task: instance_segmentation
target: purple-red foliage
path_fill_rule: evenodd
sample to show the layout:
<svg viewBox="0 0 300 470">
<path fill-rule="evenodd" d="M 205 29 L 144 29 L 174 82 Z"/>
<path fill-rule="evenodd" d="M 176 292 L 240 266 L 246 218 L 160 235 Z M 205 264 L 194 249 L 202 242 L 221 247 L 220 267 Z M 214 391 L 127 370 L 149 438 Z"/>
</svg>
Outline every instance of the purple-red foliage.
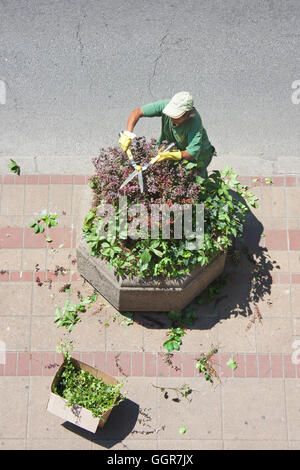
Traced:
<svg viewBox="0 0 300 470">
<path fill-rule="evenodd" d="M 93 159 L 93 163 L 95 167 L 96 173 L 90 180 L 94 183 L 95 205 L 99 204 L 103 202 L 117 205 L 119 196 L 127 196 L 129 202 L 134 204 L 139 202 L 146 205 L 167 203 L 190 204 L 196 203 L 201 189 L 200 185 L 195 183 L 195 172 L 191 170 L 188 172 L 183 163 L 176 164 L 172 161 L 165 161 L 157 163 L 150 167 L 143 173 L 144 185 L 144 193 L 141 194 L 138 183 L 138 179 L 134 178 L 126 187 L 120 190 L 120 186 L 124 181 L 134 170 L 125 152 L 118 147 L 111 147 L 107 149 L 102 148 L 98 157 Z M 157 149 L 154 138 L 148 143 L 144 137 L 136 138 L 132 143 L 131 148 L 136 163 L 141 164 L 147 163 L 153 157 L 157 155 Z"/>
</svg>

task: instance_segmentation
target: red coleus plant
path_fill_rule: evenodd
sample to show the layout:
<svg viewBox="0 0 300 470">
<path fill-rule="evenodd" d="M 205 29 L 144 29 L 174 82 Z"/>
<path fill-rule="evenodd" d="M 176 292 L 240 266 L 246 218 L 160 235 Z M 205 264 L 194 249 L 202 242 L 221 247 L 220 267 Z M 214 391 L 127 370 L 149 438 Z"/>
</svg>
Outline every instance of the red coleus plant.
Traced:
<svg viewBox="0 0 300 470">
<path fill-rule="evenodd" d="M 116 146 L 101 150 L 99 157 L 93 159 L 96 174 L 89 180 L 94 192 L 93 208 L 86 217 L 83 226 L 83 233 L 93 255 L 106 258 L 111 265 L 115 267 L 120 275 L 126 275 L 176 277 L 191 271 L 196 264 L 205 265 L 221 252 L 227 249 L 232 243 L 232 238 L 242 235 L 247 206 L 256 204 L 254 196 L 246 190 L 249 189 L 239 184 L 236 174 L 229 168 L 221 173 L 214 170 L 206 180 L 197 176 L 197 167 L 186 161 L 165 161 L 152 165 L 143 173 L 144 185 L 144 192 L 141 194 L 137 178 L 132 179 L 121 191 L 120 187 L 125 180 L 134 170 L 125 152 Z M 169 219 L 170 237 L 150 236 L 138 239 L 128 237 L 123 239 L 117 235 L 113 237 L 100 237 L 97 228 L 98 215 L 96 216 L 97 208 L 102 204 L 111 204 L 118 215 L 120 196 L 126 196 L 129 206 L 143 204 L 145 211 L 143 217 L 145 221 L 144 227 L 153 228 L 153 215 L 151 205 L 161 206 L 165 204 L 169 208 L 173 205 L 184 206 L 202 203 L 204 207 L 204 237 L 199 248 L 190 248 L 186 243 L 185 234 L 182 238 L 173 236 L 175 222 L 181 220 L 172 210 Z M 149 142 L 143 137 L 134 140 L 131 149 L 136 163 L 143 165 L 156 155 L 158 150 L 153 139 Z M 240 196 L 245 197 L 248 201 L 242 202 L 231 194 L 232 189 Z M 127 223 L 132 221 L 132 213 L 127 213 Z M 154 224 L 160 224 L 159 220 L 154 218 Z"/>
<path fill-rule="evenodd" d="M 91 179 L 91 184 L 95 193 L 95 205 L 105 202 L 114 205 L 118 203 L 118 199 L 120 195 L 126 195 L 130 204 L 142 203 L 146 205 L 167 203 L 169 206 L 176 203 L 181 204 L 193 204 L 197 202 L 201 190 L 201 186 L 195 182 L 195 172 L 186 170 L 185 165 L 181 163 L 177 164 L 173 162 L 165 161 L 153 165 L 145 172 L 143 172 L 144 186 L 145 189 L 142 195 L 140 191 L 137 178 L 133 179 L 126 187 L 120 190 L 120 186 L 133 170 L 126 154 L 121 149 L 115 148 L 101 149 L 99 157 L 92 160 L 96 170 L 96 174 Z M 143 136 L 133 141 L 131 148 L 135 161 L 140 164 L 146 164 L 153 156 L 157 155 L 157 149 L 154 138 L 148 143 Z"/>
</svg>

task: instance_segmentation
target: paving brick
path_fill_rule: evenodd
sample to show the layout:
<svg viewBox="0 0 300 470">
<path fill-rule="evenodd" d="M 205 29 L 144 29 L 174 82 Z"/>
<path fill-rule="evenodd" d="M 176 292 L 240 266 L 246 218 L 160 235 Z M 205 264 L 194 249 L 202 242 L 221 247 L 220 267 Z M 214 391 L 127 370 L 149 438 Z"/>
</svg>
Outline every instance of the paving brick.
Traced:
<svg viewBox="0 0 300 470">
<path fill-rule="evenodd" d="M 46 248 L 47 243 L 45 239 L 46 232 L 42 233 L 34 233 L 32 228 L 29 228 L 25 227 L 24 230 L 24 248 Z M 21 241 L 20 246 L 22 246 L 22 242 Z"/>
<path fill-rule="evenodd" d="M 7 271 L 3 271 L 5 272 L 1 272 L 0 275 L 0 282 L 8 282 L 9 280 L 9 272 Z"/>
<path fill-rule="evenodd" d="M 281 284 L 290 284 L 291 280 L 291 278 L 290 273 L 278 273 L 278 283 Z"/>
<path fill-rule="evenodd" d="M 300 198 L 300 188 L 298 187 L 290 187 L 286 189 L 287 203 L 287 214 L 285 214 L 289 217 L 300 217 L 300 206 L 299 202 Z"/>
<path fill-rule="evenodd" d="M 39 181 L 39 175 L 27 175 L 27 185 L 31 184 L 35 184 L 37 185 Z"/>
<path fill-rule="evenodd" d="M 20 352 L 18 353 L 17 368 L 17 375 L 20 376 L 27 376 L 29 375 L 30 363 L 30 353 L 28 352 Z"/>
<path fill-rule="evenodd" d="M 289 230 L 288 235 L 289 233 L 289 249 L 292 250 L 300 250 L 300 230 Z"/>
<path fill-rule="evenodd" d="M 270 377 L 271 377 L 271 366 L 269 354 L 259 354 L 258 357 L 258 365 L 259 377 L 263 378 Z"/>
<path fill-rule="evenodd" d="M 137 352 L 132 352 L 131 356 L 132 364 L 132 376 L 135 376 L 139 377 L 144 375 L 143 372 L 143 353 Z"/>
<path fill-rule="evenodd" d="M 287 433 L 285 411 L 285 393 L 283 380 L 274 380 L 258 378 L 244 379 L 235 378 L 231 380 L 227 380 L 226 385 L 222 388 L 223 432 L 223 439 L 240 440 L 286 440 Z"/>
<path fill-rule="evenodd" d="M 181 373 L 182 368 L 181 361 L 181 354 L 176 352 L 173 354 L 172 361 L 172 365 L 170 368 L 170 376 L 173 377 L 181 377 L 182 371 Z"/>
<path fill-rule="evenodd" d="M 285 186 L 285 180 L 284 176 L 274 176 L 272 177 L 272 181 L 274 185 L 275 186 Z"/>
<path fill-rule="evenodd" d="M 71 247 L 71 229 L 69 228 L 52 227 L 49 231 L 49 235 L 52 240 L 51 244 L 51 248 L 58 248 L 61 244 L 65 245 L 62 247 L 66 249 Z"/>
<path fill-rule="evenodd" d="M 62 182 L 62 175 L 51 175 L 51 182 L 52 186 L 54 184 L 61 184 Z"/>
<path fill-rule="evenodd" d="M 284 354 L 283 357 L 284 375 L 285 378 L 296 378 L 297 376 L 296 365 L 292 363 L 292 354 Z"/>
<path fill-rule="evenodd" d="M 23 214 L 24 204 L 24 185 L 19 186 L 11 185 L 4 185 L 2 189 L 1 200 L 1 215 L 19 215 Z"/>
<path fill-rule="evenodd" d="M 181 362 L 182 360 L 182 376 L 185 377 L 193 377 L 195 374 L 195 365 L 196 363 L 195 358 L 195 354 L 189 353 L 184 353 L 183 352 Z"/>
<path fill-rule="evenodd" d="M 250 377 L 254 378 L 258 377 L 257 360 L 257 356 L 255 355 L 246 355 L 245 360 L 246 358 L 246 377 Z"/>
<path fill-rule="evenodd" d="M 106 355 L 106 372 L 111 375 L 115 377 L 118 377 L 119 373 L 116 363 L 116 357 L 118 353 L 116 352 L 107 352 Z"/>
<path fill-rule="evenodd" d="M 291 280 L 292 284 L 300 284 L 300 274 L 291 274 Z"/>
<path fill-rule="evenodd" d="M 49 175 L 39 175 L 39 184 L 50 184 L 51 182 L 51 176 Z"/>
<path fill-rule="evenodd" d="M 36 265 L 39 270 L 45 271 L 46 267 L 46 253 L 47 251 L 46 246 L 45 248 L 37 249 L 24 249 L 23 252 L 23 270 L 34 271 L 35 271 L 36 267 Z"/>
<path fill-rule="evenodd" d="M 266 245 L 268 249 L 279 250 L 286 250 L 288 249 L 287 242 L 287 231 L 285 230 L 267 230 L 266 229 L 265 234 Z"/>
<path fill-rule="evenodd" d="M 297 177 L 295 176 L 286 176 L 285 179 L 286 186 L 296 186 L 297 182 Z"/>
<path fill-rule="evenodd" d="M 94 354 L 94 367 L 103 371 L 107 370 L 106 369 L 106 353 L 104 352 L 98 352 Z"/>
<path fill-rule="evenodd" d="M 149 353 L 145 353 L 144 355 L 145 367 L 145 376 L 147 377 L 151 377 L 156 376 L 156 354 Z"/>
<path fill-rule="evenodd" d="M 244 378 L 245 376 L 245 354 L 238 354 L 238 353 L 233 355 L 234 360 L 236 361 L 237 367 L 233 372 L 233 376 L 235 377 Z"/>
<path fill-rule="evenodd" d="M 83 175 L 74 175 L 73 180 L 74 185 L 85 185 L 86 181 L 85 180 L 85 176 Z"/>
<path fill-rule="evenodd" d="M 94 358 L 95 354 L 91 352 L 82 352 L 81 358 L 82 356 L 82 362 L 93 367 L 94 367 Z"/>
<path fill-rule="evenodd" d="M 67 216 L 71 215 L 72 209 L 72 185 L 68 184 L 64 184 L 56 185 L 51 184 L 49 194 L 49 208 L 50 212 L 60 215 L 64 212 Z"/>
<path fill-rule="evenodd" d="M 0 249 L 5 248 L 20 248 L 22 247 L 23 239 L 23 229 L 21 228 L 9 227 L 11 228 L 0 228 Z"/>
<path fill-rule="evenodd" d="M 26 282 L 33 281 L 34 277 L 34 272 L 32 271 L 27 271 L 29 272 L 23 271 L 21 274 L 23 275 L 21 276 L 20 277 L 23 282 Z"/>
<path fill-rule="evenodd" d="M 62 184 L 73 184 L 73 175 L 62 175 Z"/>
<path fill-rule="evenodd" d="M 56 362 L 56 354 L 53 352 L 50 353 L 46 352 L 43 355 L 43 375 L 46 376 L 54 376 L 58 368 Z"/>
<path fill-rule="evenodd" d="M 131 353 L 125 352 L 123 352 L 119 354 L 118 359 L 118 363 L 117 361 L 118 367 L 119 377 L 124 377 L 131 376 Z"/>
<path fill-rule="evenodd" d="M 6 355 L 5 374 L 5 376 L 16 376 L 17 374 L 17 353 L 15 352 L 7 352 Z"/>
<path fill-rule="evenodd" d="M 283 377 L 283 366 L 282 355 L 280 354 L 271 354 L 270 358 L 271 362 L 271 374 L 272 378 L 279 378 Z"/>
<path fill-rule="evenodd" d="M 221 374 L 219 374 L 221 378 L 226 377 L 231 377 L 233 376 L 233 372 L 231 368 L 227 366 L 227 362 L 228 362 L 231 356 L 230 354 L 219 354 L 220 373 Z"/>
<path fill-rule="evenodd" d="M 15 270 L 19 270 L 21 269 L 22 259 L 22 252 L 21 248 L 19 249 L 5 248 L 1 248 L 0 251 L 0 265 L 2 270 L 7 270 L 11 271 Z"/>
<path fill-rule="evenodd" d="M 285 217 L 286 213 L 285 196 L 285 187 L 263 187 L 262 190 L 262 196 L 264 216 L 269 217 Z"/>
<path fill-rule="evenodd" d="M 170 373 L 170 368 L 168 364 L 163 360 L 163 356 L 159 354 L 158 353 L 157 360 L 157 373 L 158 377 L 169 377 Z"/>
<path fill-rule="evenodd" d="M 3 180 L 3 184 L 14 184 L 15 180 L 15 176 L 13 175 L 4 175 Z"/>
<path fill-rule="evenodd" d="M 33 376 L 41 376 L 43 371 L 43 356 L 41 352 L 31 352 L 30 355 L 30 375 Z"/>
<path fill-rule="evenodd" d="M 48 203 L 48 187 L 45 185 L 26 185 L 25 206 L 25 214 L 31 217 L 31 222 L 35 220 L 40 214 L 41 216 L 42 211 L 47 211 Z"/>
<path fill-rule="evenodd" d="M 19 271 L 10 271 L 10 281 L 13 282 L 20 282 L 22 279 L 22 275 L 21 277 L 22 273 Z"/>
</svg>

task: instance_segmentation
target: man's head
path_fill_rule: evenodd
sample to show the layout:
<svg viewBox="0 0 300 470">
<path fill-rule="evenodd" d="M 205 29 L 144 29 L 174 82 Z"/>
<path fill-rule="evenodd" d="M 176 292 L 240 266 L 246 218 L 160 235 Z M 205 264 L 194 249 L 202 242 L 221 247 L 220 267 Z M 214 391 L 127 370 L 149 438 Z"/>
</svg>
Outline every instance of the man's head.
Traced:
<svg viewBox="0 0 300 470">
<path fill-rule="evenodd" d="M 179 92 L 172 97 L 171 101 L 167 104 L 163 110 L 163 113 L 170 117 L 173 124 L 176 125 L 180 124 L 191 118 L 193 114 L 193 99 L 191 95 L 187 92 Z"/>
</svg>

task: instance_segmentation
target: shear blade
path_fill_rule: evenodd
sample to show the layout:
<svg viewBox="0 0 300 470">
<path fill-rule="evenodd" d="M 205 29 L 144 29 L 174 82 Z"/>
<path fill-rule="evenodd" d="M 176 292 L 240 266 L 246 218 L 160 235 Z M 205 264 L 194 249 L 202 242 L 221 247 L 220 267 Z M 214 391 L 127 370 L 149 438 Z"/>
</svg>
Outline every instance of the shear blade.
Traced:
<svg viewBox="0 0 300 470">
<path fill-rule="evenodd" d="M 127 178 L 122 184 L 120 187 L 120 189 L 121 189 L 127 185 L 139 172 L 136 169 L 134 172 L 130 174 Z"/>
<path fill-rule="evenodd" d="M 140 170 L 138 173 L 138 180 L 140 188 L 140 191 L 143 192 L 143 180 L 142 173 Z"/>
</svg>

